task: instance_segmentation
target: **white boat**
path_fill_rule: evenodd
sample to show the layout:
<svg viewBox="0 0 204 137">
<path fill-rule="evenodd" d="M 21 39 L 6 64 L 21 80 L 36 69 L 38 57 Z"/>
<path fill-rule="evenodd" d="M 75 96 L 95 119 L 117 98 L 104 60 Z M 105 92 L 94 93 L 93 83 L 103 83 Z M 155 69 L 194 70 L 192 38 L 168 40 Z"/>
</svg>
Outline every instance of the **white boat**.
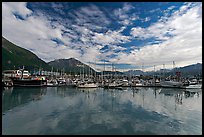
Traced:
<svg viewBox="0 0 204 137">
<path fill-rule="evenodd" d="M 65 78 L 61 78 L 63 77 L 57 79 L 58 86 L 62 86 L 66 85 L 66 81 Z"/>
<path fill-rule="evenodd" d="M 114 82 L 106 84 L 105 86 L 104 84 L 104 88 L 115 88 L 121 86 L 122 86 L 122 82 L 121 84 L 117 83 L 114 81 Z"/>
<path fill-rule="evenodd" d="M 184 88 L 189 89 L 201 89 L 202 88 L 202 84 L 191 84 L 189 85 L 184 87 Z"/>
<path fill-rule="evenodd" d="M 182 87 L 183 83 L 182 82 L 174 81 L 161 81 L 160 84 L 162 87 L 174 87 L 178 88 Z"/>
<path fill-rule="evenodd" d="M 124 87 L 128 87 L 129 85 L 129 84 L 128 80 L 123 79 L 122 82 L 122 86 Z"/>
<path fill-rule="evenodd" d="M 135 87 L 139 87 L 143 86 L 143 81 L 141 80 L 133 80 L 132 85 L 130 86 Z"/>
<path fill-rule="evenodd" d="M 82 83 L 76 86 L 79 88 L 97 88 L 99 86 L 95 83 Z"/>
<path fill-rule="evenodd" d="M 199 83 L 199 81 L 195 79 L 194 79 L 190 81 L 187 81 L 187 84 L 183 86 L 183 88 L 188 89 L 201 89 L 202 87 L 202 83 Z"/>
<path fill-rule="evenodd" d="M 51 80 L 48 80 L 47 82 L 47 86 L 51 87 L 54 86 L 58 86 L 58 84 L 57 80 L 53 80 L 55 79 Z"/>
</svg>

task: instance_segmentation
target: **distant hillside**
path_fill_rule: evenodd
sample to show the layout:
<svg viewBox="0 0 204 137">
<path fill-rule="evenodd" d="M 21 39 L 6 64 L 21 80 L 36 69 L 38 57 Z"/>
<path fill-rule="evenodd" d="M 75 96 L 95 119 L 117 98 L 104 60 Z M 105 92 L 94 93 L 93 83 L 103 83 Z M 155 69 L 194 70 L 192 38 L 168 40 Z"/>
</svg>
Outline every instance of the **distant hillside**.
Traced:
<svg viewBox="0 0 204 137">
<path fill-rule="evenodd" d="M 143 75 L 145 73 L 143 71 L 139 70 L 131 70 L 124 72 L 124 74 L 129 75 Z"/>
<path fill-rule="evenodd" d="M 71 73 L 79 74 L 81 70 L 81 74 L 82 73 L 84 72 L 85 74 L 94 73 L 95 73 L 95 70 L 79 61 L 73 58 L 69 58 L 71 59 L 58 59 L 47 63 L 56 70 L 57 68 L 58 70 L 59 71 L 63 71 L 68 73 L 72 72 Z"/>
<path fill-rule="evenodd" d="M 127 75 L 131 75 L 129 74 L 134 75 L 163 75 L 163 72 L 165 72 L 165 76 L 174 75 L 175 75 L 176 71 L 178 71 L 182 73 L 180 74 L 184 77 L 193 76 L 202 76 L 202 64 L 200 63 L 196 63 L 198 64 L 194 64 L 183 67 L 176 68 L 172 70 L 166 69 L 164 70 L 162 69 L 158 71 L 154 72 L 153 71 L 145 72 L 138 70 L 130 70 L 126 72 L 123 72 Z"/>
<path fill-rule="evenodd" d="M 17 69 L 20 67 L 24 66 L 25 68 L 31 72 L 35 69 L 36 70 L 40 69 L 38 68 L 43 68 L 43 70 L 50 70 L 53 68 L 54 71 L 58 70 L 58 72 L 63 71 L 63 72 L 79 74 L 80 72 L 83 73 L 83 72 L 87 74 L 91 73 L 95 73 L 95 70 L 90 67 L 91 66 L 86 65 L 79 61 L 73 58 L 67 59 L 60 59 L 52 61 L 48 63 L 45 62 L 39 58 L 34 54 L 33 53 L 14 44 L 2 37 L 2 70 L 12 69 L 16 68 Z M 165 70 L 166 76 L 175 74 L 175 71 L 180 71 L 182 76 L 190 76 L 201 75 L 202 77 L 202 66 L 201 62 L 196 64 L 190 65 L 184 67 L 176 68 L 173 70 Z M 138 70 L 130 70 L 126 72 L 123 73 L 127 75 L 154 75 L 152 74 L 160 75 L 163 71 L 161 70 L 156 72 L 145 72 Z M 115 72 L 107 71 L 103 73 L 106 74 L 119 74 L 119 75 L 123 74 L 122 72 Z"/>
<path fill-rule="evenodd" d="M 3 37 L 2 38 L 2 71 L 5 70 L 10 69 L 14 69 L 14 65 L 17 70 L 20 66 L 21 69 L 24 64 L 25 69 L 30 70 L 28 71 L 33 71 L 35 69 L 43 68 L 45 70 L 51 70 L 51 67 L 45 62 L 39 58 L 34 54 L 33 53 L 14 44 L 10 42 Z"/>
<path fill-rule="evenodd" d="M 176 70 L 181 72 L 183 76 L 184 74 L 185 76 L 192 75 L 202 75 L 202 64 L 200 63 L 195 64 L 189 65 L 184 67 L 176 68 Z"/>
</svg>

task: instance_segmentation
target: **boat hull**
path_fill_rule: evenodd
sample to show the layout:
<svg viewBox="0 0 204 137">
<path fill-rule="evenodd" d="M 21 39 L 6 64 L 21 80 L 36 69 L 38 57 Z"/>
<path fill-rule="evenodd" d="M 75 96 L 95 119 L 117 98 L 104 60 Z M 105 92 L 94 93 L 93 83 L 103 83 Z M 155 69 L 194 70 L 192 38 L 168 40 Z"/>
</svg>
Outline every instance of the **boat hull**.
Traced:
<svg viewBox="0 0 204 137">
<path fill-rule="evenodd" d="M 97 88 L 99 86 L 95 84 L 81 84 L 76 87 L 81 88 Z"/>
<path fill-rule="evenodd" d="M 35 80 L 27 79 L 29 80 L 25 79 L 15 79 L 11 80 L 13 81 L 13 86 L 28 87 L 40 87 L 48 85 L 47 84 L 47 80 Z"/>
<path fill-rule="evenodd" d="M 169 81 L 163 81 L 160 83 L 161 87 L 177 88 L 181 88 L 183 84 L 181 83 L 183 82 Z"/>
<path fill-rule="evenodd" d="M 190 89 L 201 89 L 202 87 L 202 85 L 201 84 L 198 84 L 194 85 L 190 85 L 183 88 Z"/>
</svg>

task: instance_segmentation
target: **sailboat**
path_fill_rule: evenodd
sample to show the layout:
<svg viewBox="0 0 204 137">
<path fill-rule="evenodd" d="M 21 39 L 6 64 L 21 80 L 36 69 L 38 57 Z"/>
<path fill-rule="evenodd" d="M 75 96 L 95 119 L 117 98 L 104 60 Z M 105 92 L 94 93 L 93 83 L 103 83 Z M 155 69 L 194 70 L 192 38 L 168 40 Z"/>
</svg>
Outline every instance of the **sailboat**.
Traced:
<svg viewBox="0 0 204 137">
<path fill-rule="evenodd" d="M 97 84 L 91 80 L 90 75 L 90 67 L 89 70 L 89 77 L 88 81 L 85 81 L 84 78 L 84 73 L 83 76 L 83 80 L 76 86 L 79 88 L 97 88 L 98 86 L 98 84 Z M 84 65 L 83 67 L 83 73 L 84 71 Z"/>
<path fill-rule="evenodd" d="M 160 82 L 160 85 L 163 87 L 176 88 L 180 88 L 184 85 L 183 84 L 182 82 L 177 80 L 178 81 L 174 80 L 173 80 L 170 78 L 169 80 L 165 79 Z M 180 72 L 176 72 L 177 77 L 181 76 L 180 75 Z M 173 60 L 173 68 L 174 70 L 175 63 Z M 164 67 L 164 64 L 163 65 Z"/>
</svg>

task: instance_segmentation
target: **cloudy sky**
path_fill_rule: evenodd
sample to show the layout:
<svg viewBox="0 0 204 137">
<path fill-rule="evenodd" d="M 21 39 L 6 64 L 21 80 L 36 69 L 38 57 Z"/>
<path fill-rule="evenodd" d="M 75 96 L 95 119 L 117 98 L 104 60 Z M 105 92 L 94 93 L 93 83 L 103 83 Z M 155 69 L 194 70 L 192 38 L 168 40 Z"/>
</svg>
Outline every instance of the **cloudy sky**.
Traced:
<svg viewBox="0 0 204 137">
<path fill-rule="evenodd" d="M 172 68 L 174 60 L 176 68 L 197 63 L 202 63 L 202 3 L 198 2 L 128 2 L 62 2 L 49 2 L 45 3 L 39 2 L 2 2 L 2 36 L 19 46 L 31 51 L 46 62 L 52 61 L 56 59 L 67 59 L 72 57 L 92 66 L 99 71 L 104 69 L 102 64 L 106 63 L 106 69 L 111 68 L 107 65 L 114 63 L 117 70 L 139 69 L 148 70 L 153 70 L 153 65 L 157 69 L 163 68 L 164 63 L 166 68 Z"/>
</svg>

